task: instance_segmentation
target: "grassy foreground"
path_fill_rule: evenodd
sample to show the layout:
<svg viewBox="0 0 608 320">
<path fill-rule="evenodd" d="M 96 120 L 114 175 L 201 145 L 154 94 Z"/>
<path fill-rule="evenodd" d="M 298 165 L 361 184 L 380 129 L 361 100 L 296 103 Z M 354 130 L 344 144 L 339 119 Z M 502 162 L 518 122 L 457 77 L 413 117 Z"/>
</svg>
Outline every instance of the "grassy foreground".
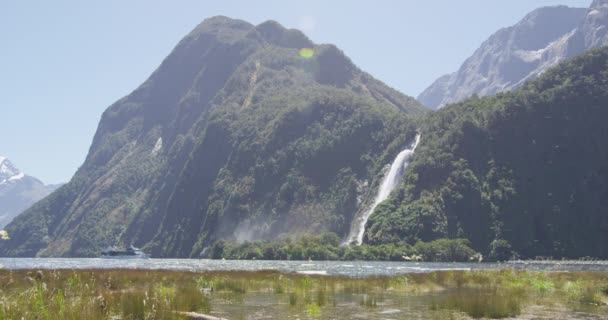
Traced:
<svg viewBox="0 0 608 320">
<path fill-rule="evenodd" d="M 402 319 L 406 313 L 416 312 L 416 319 L 437 319 L 498 318 L 515 317 L 534 312 L 538 316 L 558 310 L 559 314 L 572 313 L 572 318 L 591 319 L 596 315 L 608 314 L 608 273 L 546 273 L 511 271 L 451 271 L 360 279 L 265 272 L 220 272 L 202 273 L 132 270 L 90 270 L 18 271 L 0 270 L 0 319 L 187 319 L 181 312 L 195 312 L 230 319 L 350 319 L 354 317 L 369 319 Z"/>
</svg>

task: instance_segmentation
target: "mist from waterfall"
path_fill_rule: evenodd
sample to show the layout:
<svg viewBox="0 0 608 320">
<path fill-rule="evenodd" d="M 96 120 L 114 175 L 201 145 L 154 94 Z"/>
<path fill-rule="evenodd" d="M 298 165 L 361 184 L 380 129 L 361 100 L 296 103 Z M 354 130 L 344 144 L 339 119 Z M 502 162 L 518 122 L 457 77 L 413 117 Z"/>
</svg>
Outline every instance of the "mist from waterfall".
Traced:
<svg viewBox="0 0 608 320">
<path fill-rule="evenodd" d="M 353 220 L 349 234 L 344 243 L 347 245 L 354 242 L 358 245 L 362 244 L 363 237 L 365 230 L 365 226 L 369 218 L 377 206 L 379 204 L 388 198 L 391 193 L 399 183 L 405 170 L 408 165 L 413 154 L 420 140 L 420 134 L 417 134 L 413 143 L 409 148 L 404 150 L 399 153 L 391 165 L 389 170 L 383 179 L 381 183 L 373 203 L 368 210 L 364 211 Z"/>
</svg>

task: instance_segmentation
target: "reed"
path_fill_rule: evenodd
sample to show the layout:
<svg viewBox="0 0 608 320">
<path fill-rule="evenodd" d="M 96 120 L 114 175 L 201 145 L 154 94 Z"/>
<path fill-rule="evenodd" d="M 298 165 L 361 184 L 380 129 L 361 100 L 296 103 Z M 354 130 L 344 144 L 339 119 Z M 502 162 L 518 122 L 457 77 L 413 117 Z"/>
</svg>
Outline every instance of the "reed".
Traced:
<svg viewBox="0 0 608 320">
<path fill-rule="evenodd" d="M 501 318 L 517 316 L 525 312 L 526 308 L 535 305 L 558 305 L 574 309 L 584 307 L 597 313 L 608 312 L 608 274 L 590 272 L 558 273 L 525 272 L 509 270 L 489 271 L 449 271 L 384 277 L 356 278 L 286 274 L 268 271 L 252 272 L 209 272 L 203 273 L 133 270 L 88 270 L 18 271 L 0 270 L 0 319 L 184 319 L 182 312 L 194 312 L 208 314 L 232 312 L 233 319 L 243 318 L 245 314 L 232 311 L 236 306 L 247 306 L 250 300 L 256 296 L 275 297 L 265 302 L 264 307 L 306 319 L 337 318 L 356 306 L 357 310 L 378 314 L 387 300 L 401 299 L 405 301 L 411 297 L 427 297 L 427 313 L 436 312 L 449 318 L 456 313 L 463 313 L 472 318 Z"/>
</svg>

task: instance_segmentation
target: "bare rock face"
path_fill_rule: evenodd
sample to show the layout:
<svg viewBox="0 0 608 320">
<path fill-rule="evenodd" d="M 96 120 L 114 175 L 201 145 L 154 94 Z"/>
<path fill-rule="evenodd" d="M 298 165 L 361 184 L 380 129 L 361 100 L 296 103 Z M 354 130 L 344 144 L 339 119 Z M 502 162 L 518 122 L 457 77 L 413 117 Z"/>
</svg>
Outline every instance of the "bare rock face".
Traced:
<svg viewBox="0 0 608 320">
<path fill-rule="evenodd" d="M 602 46 L 608 42 L 608 0 L 595 0 L 592 5 L 581 28 L 581 34 L 584 38 L 584 44 L 585 48 L 592 48 Z"/>
<path fill-rule="evenodd" d="M 467 59 L 458 71 L 440 78 L 418 96 L 418 100 L 428 107 L 435 109 L 443 107 L 447 104 L 459 102 L 473 95 L 485 96 L 512 90 L 519 87 L 528 80 L 535 78 L 550 68 L 565 60 L 583 52 L 608 43 L 608 0 L 595 0 L 589 9 L 573 8 L 562 6 L 540 8 L 530 13 L 515 25 L 499 30 L 481 45 L 471 57 Z"/>
</svg>

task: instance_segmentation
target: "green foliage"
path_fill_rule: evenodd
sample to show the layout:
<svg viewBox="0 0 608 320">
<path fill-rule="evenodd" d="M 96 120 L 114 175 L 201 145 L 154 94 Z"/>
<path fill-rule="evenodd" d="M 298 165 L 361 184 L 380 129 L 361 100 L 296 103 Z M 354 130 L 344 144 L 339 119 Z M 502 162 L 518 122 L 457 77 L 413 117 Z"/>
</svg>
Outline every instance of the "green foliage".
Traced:
<svg viewBox="0 0 608 320">
<path fill-rule="evenodd" d="M 422 124 L 422 138 L 401 186 L 390 199 L 376 209 L 368 224 L 365 241 L 371 244 L 428 241 L 439 238 L 465 238 L 470 240 L 473 248 L 494 260 L 506 260 L 516 253 L 523 258 L 547 257 L 562 258 L 576 258 L 588 256 L 608 259 L 608 182 L 608 131 L 605 121 L 608 117 L 608 48 L 601 48 L 584 54 L 553 69 L 516 91 L 483 98 L 474 97 L 461 103 L 447 106 L 429 115 Z"/>
<path fill-rule="evenodd" d="M 318 305 L 316 304 L 310 304 L 306 306 L 307 311 L 307 315 L 311 318 L 316 319 L 320 316 L 320 310 Z"/>
<path fill-rule="evenodd" d="M 478 254 L 470 246 L 470 242 L 463 239 L 441 239 L 428 243 L 420 242 L 413 246 L 405 244 L 364 245 L 358 246 L 340 246 L 340 238 L 335 233 L 323 233 L 319 235 L 304 235 L 296 239 L 286 238 L 275 240 L 266 240 L 251 242 L 245 242 L 240 244 L 217 241 L 211 248 L 211 258 L 220 259 L 249 260 L 253 259 L 276 260 L 343 260 L 347 261 L 360 260 L 400 261 L 409 260 L 416 260 L 450 262 L 456 261 L 461 262 L 468 262 Z M 420 259 L 415 258 L 420 255 Z"/>
<path fill-rule="evenodd" d="M 488 258 L 492 261 L 508 261 L 513 257 L 513 253 L 510 244 L 505 240 L 494 240 L 490 245 L 490 252 Z"/>
<path fill-rule="evenodd" d="M 422 260 L 434 262 L 448 262 L 452 261 L 459 262 L 469 262 L 477 254 L 474 250 L 470 248 L 470 241 L 463 239 L 440 239 L 427 243 L 421 242 L 415 243 L 414 250 L 420 255 L 422 255 Z"/>
</svg>

